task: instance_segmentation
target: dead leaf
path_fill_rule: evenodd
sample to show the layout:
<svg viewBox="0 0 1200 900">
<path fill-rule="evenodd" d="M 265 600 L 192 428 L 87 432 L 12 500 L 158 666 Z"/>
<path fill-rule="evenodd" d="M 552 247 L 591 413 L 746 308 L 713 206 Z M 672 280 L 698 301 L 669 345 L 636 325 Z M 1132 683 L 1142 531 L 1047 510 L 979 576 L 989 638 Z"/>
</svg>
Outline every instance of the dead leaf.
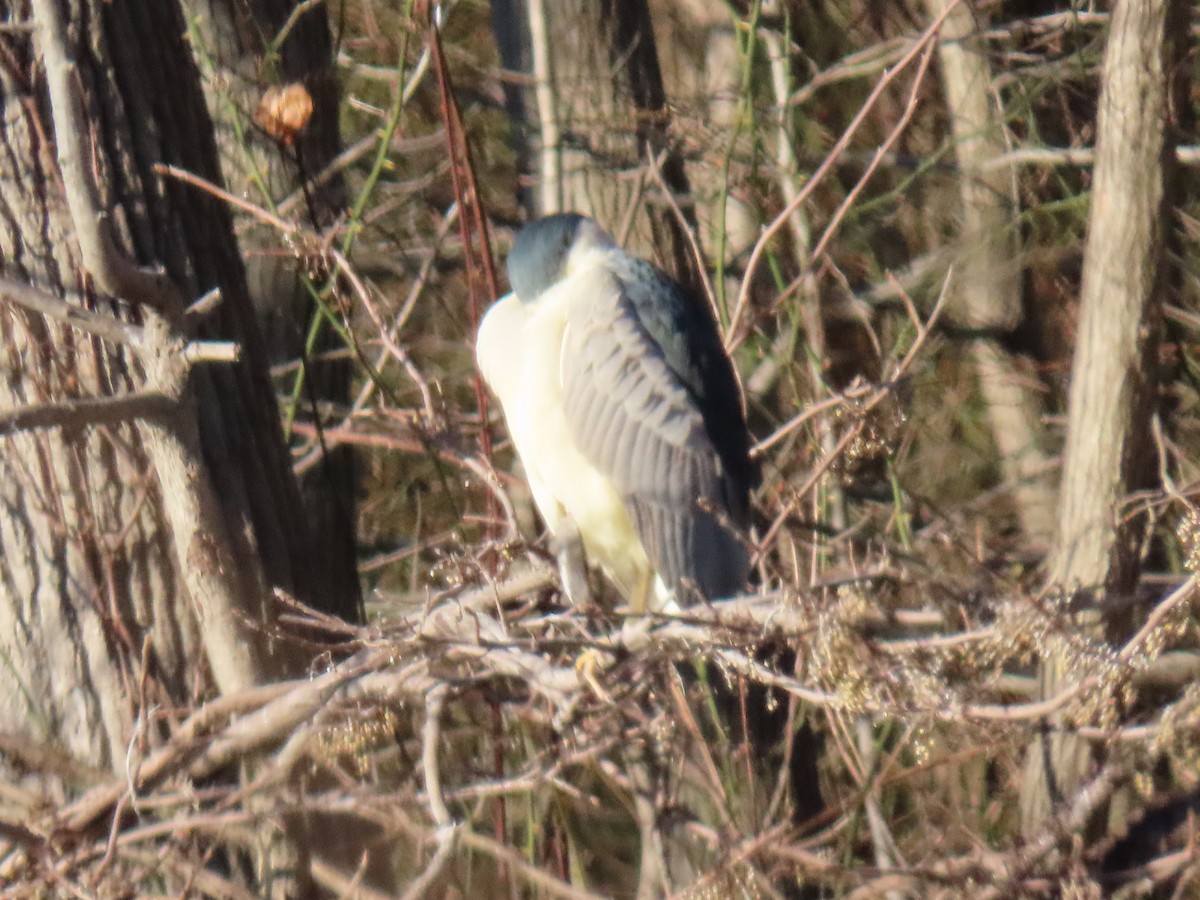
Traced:
<svg viewBox="0 0 1200 900">
<path fill-rule="evenodd" d="M 287 146 L 293 145 L 296 135 L 308 124 L 313 112 L 313 102 L 311 96 L 303 84 L 295 83 L 284 86 L 273 86 L 266 91 L 254 115 L 254 122 L 275 139 Z"/>
</svg>

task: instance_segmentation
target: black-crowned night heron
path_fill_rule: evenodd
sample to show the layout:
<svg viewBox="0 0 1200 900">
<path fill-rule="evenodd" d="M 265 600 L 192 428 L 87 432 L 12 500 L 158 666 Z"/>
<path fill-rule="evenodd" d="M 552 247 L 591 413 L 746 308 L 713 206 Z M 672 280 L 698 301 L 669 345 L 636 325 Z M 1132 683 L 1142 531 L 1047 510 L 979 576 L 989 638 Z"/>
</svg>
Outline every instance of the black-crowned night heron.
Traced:
<svg viewBox="0 0 1200 900">
<path fill-rule="evenodd" d="M 748 495 L 757 478 L 738 383 L 709 305 L 646 261 L 627 255 L 595 221 L 577 214 L 557 214 L 534 221 L 520 231 L 506 263 L 513 292 L 494 303 L 479 327 L 476 350 L 480 370 L 501 404 L 513 444 L 523 464 L 536 505 L 562 551 L 580 540 L 589 561 L 607 574 L 635 612 L 671 610 L 694 601 L 728 597 L 745 588 L 751 558 L 744 533 L 749 517 Z M 578 601 L 579 581 L 564 572 L 564 588 Z"/>
</svg>

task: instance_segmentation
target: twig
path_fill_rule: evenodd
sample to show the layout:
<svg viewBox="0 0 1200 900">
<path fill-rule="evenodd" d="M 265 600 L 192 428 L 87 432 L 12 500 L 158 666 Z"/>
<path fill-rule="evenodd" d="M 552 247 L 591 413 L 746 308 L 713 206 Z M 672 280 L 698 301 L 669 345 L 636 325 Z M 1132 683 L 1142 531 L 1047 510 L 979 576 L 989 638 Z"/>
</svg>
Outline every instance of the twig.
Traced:
<svg viewBox="0 0 1200 900">
<path fill-rule="evenodd" d="M 216 285 L 191 304 L 185 311 L 186 317 L 200 318 L 209 314 L 217 309 L 223 301 L 223 297 L 220 287 Z"/>
<path fill-rule="evenodd" d="M 779 427 L 766 438 L 756 443 L 752 449 L 752 455 L 759 458 L 768 450 L 774 446 L 806 422 L 825 412 L 858 399 L 863 390 L 857 388 L 853 390 L 832 396 L 806 407 L 803 411 Z"/>
<path fill-rule="evenodd" d="M 918 34 L 887 40 L 849 54 L 827 68 L 814 74 L 812 78 L 789 96 L 786 103 L 787 108 L 803 105 L 822 88 L 845 81 L 872 75 L 897 63 L 920 37 Z"/>
<path fill-rule="evenodd" d="M 160 163 L 153 166 L 156 172 L 166 175 L 198 188 L 263 222 L 275 228 L 283 235 L 297 234 L 301 229 L 297 223 L 287 221 L 263 208 L 231 193 L 223 188 L 193 173 L 173 165 Z"/>
<path fill-rule="evenodd" d="M 661 170 L 661 162 L 671 150 L 665 148 L 659 155 L 647 152 L 648 160 L 647 165 L 662 195 L 666 199 L 681 233 L 686 237 L 695 265 L 695 269 L 698 274 L 697 280 L 703 288 L 710 308 L 716 321 L 720 321 L 719 309 L 708 267 L 692 223 L 688 219 L 679 204 L 674 192 L 667 183 Z"/>
<path fill-rule="evenodd" d="M 1086 167 L 1094 164 L 1096 152 L 1094 148 L 1088 147 L 1071 148 L 1067 147 L 1019 147 L 993 157 L 982 165 L 982 171 L 1006 168 L 1016 165 L 1071 166 Z M 1174 150 L 1176 161 L 1183 165 L 1193 165 L 1200 161 L 1200 147 L 1192 146 L 1176 146 Z"/>
<path fill-rule="evenodd" d="M 147 341 L 146 330 L 140 326 L 122 321 L 112 316 L 94 312 L 84 307 L 82 298 L 76 297 L 70 302 L 28 285 L 0 278 L 0 298 L 20 307 L 60 321 L 107 341 L 136 348 L 145 348 Z M 196 341 L 185 344 L 181 351 L 185 363 L 213 362 L 228 363 L 238 361 L 241 347 L 234 341 Z M 210 292 L 197 305 L 214 295 Z"/>
<path fill-rule="evenodd" d="M 438 251 L 457 218 L 457 204 L 450 207 L 440 224 L 431 252 L 426 256 L 403 304 L 380 341 L 382 347 L 370 370 L 379 373 L 390 354 L 395 356 L 391 347 L 403 348 L 398 344 L 399 335 L 428 284 L 430 276 L 439 258 Z M 353 434 L 352 419 L 364 409 L 378 388 L 378 380 L 372 377 L 365 380 L 345 417 L 342 425 L 319 430 L 301 421 L 292 422 L 293 433 L 312 432 L 312 436 L 323 435 L 324 443 L 319 442 L 293 465 L 293 470 L 298 476 L 318 463 L 327 453 L 340 444 L 348 441 L 359 443 L 366 440 Z M 419 442 L 413 452 L 430 452 L 429 443 Z M 457 462 L 463 461 L 451 453 L 442 453 L 441 458 Z M 408 357 L 406 353 L 396 358 L 403 360 Z M 413 373 L 405 369 L 410 378 Z M 501 506 L 507 503 L 506 497 Z"/>
<path fill-rule="evenodd" d="M 377 652 L 356 657 L 316 679 L 270 684 L 211 702 L 192 715 L 167 745 L 151 754 L 139 768 L 136 786 L 142 792 L 184 764 L 193 778 L 202 778 L 244 756 L 281 739 L 295 727 L 325 705 L 337 691 L 372 668 L 384 664 L 387 658 Z M 124 778 L 93 789 L 60 812 L 62 828 L 81 831 L 106 813 L 130 787 Z M 225 731 L 209 734 L 214 725 L 237 710 L 255 710 L 226 727 Z"/>
<path fill-rule="evenodd" d="M 1080 832 L 1094 812 L 1111 797 L 1116 788 L 1126 779 L 1126 772 L 1122 764 L 1110 763 L 1104 767 L 1096 777 L 1079 791 L 1069 805 L 1062 809 L 1040 833 L 1026 844 L 1007 867 L 1010 876 L 1006 885 L 1001 878 L 996 878 L 991 886 L 977 895 L 982 900 L 998 900 L 1003 897 L 1011 896 L 1011 888 L 1019 879 L 1057 846 L 1063 839 Z"/>
<path fill-rule="evenodd" d="M 430 61 L 438 82 L 441 118 L 445 127 L 447 149 L 451 163 L 450 169 L 458 215 L 458 224 L 463 247 L 464 262 L 468 291 L 468 315 L 473 331 L 478 328 L 484 306 L 500 295 L 493 257 L 487 217 L 483 208 L 470 147 L 459 107 L 455 98 L 450 74 L 444 58 L 439 21 L 436 11 L 430 11 L 427 33 L 427 46 Z M 480 419 L 478 435 L 480 454 L 489 466 L 492 460 L 492 440 L 489 422 L 489 401 L 480 372 L 474 371 L 472 378 L 472 386 Z M 487 509 L 489 521 L 496 519 L 493 496 L 488 494 Z"/>
<path fill-rule="evenodd" d="M 872 394 L 862 407 L 859 421 L 849 428 L 817 465 L 803 484 L 787 502 L 759 542 L 759 554 L 774 541 L 785 520 L 819 481 L 840 455 L 860 433 L 866 416 L 878 406 L 889 394 L 893 386 L 909 368 L 932 330 L 944 307 L 953 275 L 952 269 L 946 275 L 938 300 L 925 325 L 921 324 L 910 304 L 917 335 L 909 349 L 894 370 L 887 384 Z"/>
<path fill-rule="evenodd" d="M 278 53 L 287 39 L 291 32 L 303 15 L 318 6 L 323 4 L 326 0 L 302 0 L 293 6 L 287 18 L 271 42 L 271 48 L 274 53 Z"/>
<path fill-rule="evenodd" d="M 519 528 L 515 510 L 494 469 L 482 459 L 464 456 L 458 460 L 462 466 L 475 474 L 486 486 L 504 514 L 504 533 L 498 536 L 500 540 L 507 543 L 515 542 L 519 537 Z"/>
<path fill-rule="evenodd" d="M 308 865 L 314 880 L 337 896 L 359 900 L 394 900 L 394 894 L 381 892 L 361 883 L 358 878 L 361 873 L 356 873 L 355 879 L 348 879 L 336 868 L 320 856 L 314 856 Z"/>
<path fill-rule="evenodd" d="M 862 762 L 861 767 L 864 777 L 860 784 L 876 866 L 883 871 L 889 871 L 904 865 L 890 830 L 879 808 L 878 755 L 871 718 L 859 716 L 854 719 L 854 734 L 856 747 Z M 885 893 L 887 900 L 900 900 L 901 895 L 893 890 Z"/>
<path fill-rule="evenodd" d="M 925 48 L 936 35 L 947 15 L 958 4 L 956 0 L 948 4 L 895 66 L 881 77 L 854 118 L 821 164 L 796 195 L 764 230 L 753 250 L 747 264 L 727 335 L 727 347 L 737 347 L 743 336 L 740 321 L 748 305 L 755 274 L 768 244 L 777 232 L 786 225 L 794 210 L 804 203 L 832 168 L 887 87 Z"/>
<path fill-rule="evenodd" d="M 461 843 L 466 849 L 487 854 L 506 869 L 542 891 L 548 896 L 565 898 L 563 900 L 600 900 L 605 896 L 566 883 L 556 878 L 548 872 L 529 863 L 520 852 L 507 845 L 469 830 L 464 830 L 461 835 Z"/>
<path fill-rule="evenodd" d="M 445 803 L 441 785 L 439 754 L 441 731 L 441 716 L 449 690 L 445 683 L 438 683 L 426 694 L 426 711 L 422 744 L 422 761 L 426 798 L 435 827 L 436 851 L 428 866 L 403 895 L 404 900 L 419 900 L 430 895 L 443 876 L 456 846 L 461 826 L 454 822 Z"/>
<path fill-rule="evenodd" d="M 1172 614 L 1181 603 L 1190 602 L 1195 596 L 1200 582 L 1195 575 L 1191 575 L 1177 588 L 1152 609 L 1142 626 L 1119 651 L 1118 658 L 1126 662 L 1131 661 L 1146 642 L 1168 616 Z"/>
<path fill-rule="evenodd" d="M 240 345 L 232 341 L 198 341 L 185 344 L 181 351 L 183 359 L 186 364 L 205 363 L 234 363 L 240 359 L 241 351 Z"/>
<path fill-rule="evenodd" d="M 386 348 L 399 362 L 420 392 L 427 423 L 432 427 L 438 422 L 438 415 L 431 388 L 405 349 L 393 339 L 392 330 L 387 327 L 373 300 L 369 289 L 344 255 L 335 248 L 330 248 L 329 253 L 337 266 L 337 272 L 345 276 L 374 325 L 380 340 Z"/>
<path fill-rule="evenodd" d="M 931 43 L 923 51 L 910 89 L 908 98 L 900 118 L 892 128 L 882 144 L 875 150 L 869 163 L 853 187 L 843 199 L 834 213 L 816 245 L 810 253 L 814 260 L 822 255 L 848 212 L 894 144 L 907 127 L 918 106 L 918 95 L 933 56 L 934 47 Z"/>
</svg>

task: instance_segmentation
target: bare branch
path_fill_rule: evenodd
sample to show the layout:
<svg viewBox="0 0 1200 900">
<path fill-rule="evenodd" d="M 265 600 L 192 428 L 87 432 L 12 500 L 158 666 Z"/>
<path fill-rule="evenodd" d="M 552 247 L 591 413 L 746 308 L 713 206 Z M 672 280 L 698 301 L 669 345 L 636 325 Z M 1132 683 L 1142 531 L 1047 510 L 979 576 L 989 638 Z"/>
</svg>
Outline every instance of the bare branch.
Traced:
<svg viewBox="0 0 1200 900">
<path fill-rule="evenodd" d="M 128 424 L 140 419 L 161 418 L 177 408 L 177 400 L 162 392 L 146 391 L 107 397 L 84 398 L 39 404 L 0 411 L 0 437 L 18 432 L 35 429 Z"/>
<path fill-rule="evenodd" d="M 1096 149 L 1089 147 L 1038 147 L 1018 147 L 1001 154 L 996 155 L 982 163 L 981 170 L 1003 169 L 1016 165 L 1028 165 L 1086 167 L 1094 165 L 1096 157 Z M 1200 147 L 1192 146 L 1179 146 L 1174 148 L 1175 159 L 1182 165 L 1195 165 L 1200 162 Z"/>
<path fill-rule="evenodd" d="M 76 297 L 74 303 L 61 299 L 45 291 L 7 279 L 0 278 L 0 299 L 8 300 L 11 304 L 63 322 L 109 342 L 145 349 L 146 331 L 140 326 L 124 322 L 112 316 L 96 313 L 82 306 L 82 298 Z M 234 341 L 198 341 L 185 344 L 180 351 L 186 365 L 203 362 L 228 363 L 236 362 L 240 357 L 240 346 Z M 209 293 L 197 305 L 218 294 Z"/>
<path fill-rule="evenodd" d="M 881 77 L 859 111 L 818 168 L 805 183 L 802 189 L 762 232 L 747 263 L 740 291 L 731 317 L 726 341 L 728 348 L 736 347 L 745 335 L 740 321 L 748 305 L 755 273 L 773 236 L 787 224 L 793 212 L 809 198 L 816 187 L 833 167 L 877 101 L 891 83 L 921 53 L 937 34 L 945 18 L 960 0 L 956 0 L 946 7 L 898 62 Z"/>
<path fill-rule="evenodd" d="M 183 361 L 189 365 L 202 362 L 209 363 L 233 363 L 239 360 L 241 352 L 240 344 L 230 341 L 199 341 L 186 344 L 182 349 Z"/>
<path fill-rule="evenodd" d="M 438 683 L 426 695 L 426 713 L 424 727 L 422 761 L 427 801 L 436 829 L 437 848 L 432 859 L 420 877 L 416 879 L 403 896 L 403 900 L 417 900 L 430 895 L 443 876 L 457 844 L 460 828 L 451 817 L 442 793 L 439 754 L 441 735 L 441 717 L 449 689 L 445 683 Z"/>
<path fill-rule="evenodd" d="M 113 316 L 97 313 L 85 308 L 82 297 L 75 296 L 68 301 L 26 284 L 0 277 L 0 297 L 14 305 L 66 323 L 102 339 L 118 344 L 137 345 L 143 341 L 142 329 L 135 325 L 123 322 Z"/>
<path fill-rule="evenodd" d="M 275 228 L 283 235 L 294 234 L 299 231 L 299 226 L 269 212 L 261 207 L 235 195 L 221 187 L 191 172 L 169 164 L 158 164 L 154 167 L 156 172 L 163 174 L 200 189 Z"/>
</svg>

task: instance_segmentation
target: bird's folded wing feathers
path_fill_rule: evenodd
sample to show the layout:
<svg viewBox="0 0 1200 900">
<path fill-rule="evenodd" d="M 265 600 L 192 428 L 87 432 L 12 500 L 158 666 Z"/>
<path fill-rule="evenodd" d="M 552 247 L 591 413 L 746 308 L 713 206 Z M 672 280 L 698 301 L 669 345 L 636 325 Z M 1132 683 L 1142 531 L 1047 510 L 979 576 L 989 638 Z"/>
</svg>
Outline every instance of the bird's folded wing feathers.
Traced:
<svg viewBox="0 0 1200 900">
<path fill-rule="evenodd" d="M 696 598 L 715 599 L 733 594 L 745 587 L 750 557 L 743 539 L 728 521 L 724 500 L 735 491 L 707 432 L 703 418 L 688 392 L 666 362 L 660 348 L 641 325 L 618 280 L 604 274 L 602 289 L 592 292 L 569 313 L 560 369 L 567 422 L 579 450 L 614 484 L 625 502 L 641 541 L 662 580 L 684 603 Z"/>
</svg>

